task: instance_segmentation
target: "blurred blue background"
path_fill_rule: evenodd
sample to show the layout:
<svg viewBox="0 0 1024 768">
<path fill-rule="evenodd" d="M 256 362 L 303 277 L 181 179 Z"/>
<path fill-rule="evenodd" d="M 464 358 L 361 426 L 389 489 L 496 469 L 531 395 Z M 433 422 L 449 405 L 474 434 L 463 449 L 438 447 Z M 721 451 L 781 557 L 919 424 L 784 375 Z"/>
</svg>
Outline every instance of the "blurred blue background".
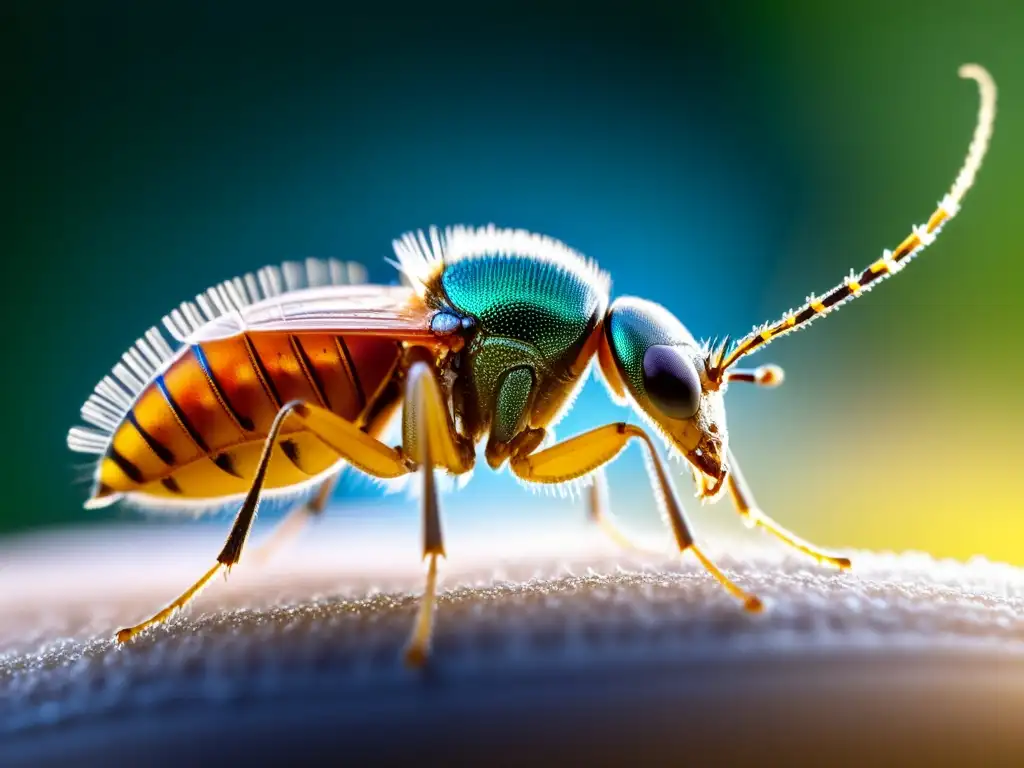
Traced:
<svg viewBox="0 0 1024 768">
<path fill-rule="evenodd" d="M 1024 564 L 1017 470 L 1024 455 L 1018 361 L 1020 258 L 1011 206 L 1019 200 L 1024 122 L 1024 6 L 1018 3 L 635 3 L 617 10 L 554 3 L 390 8 L 251 4 L 11 3 L 6 7 L 9 153 L 5 299 L 0 305 L 6 333 L 2 531 L 135 517 L 122 509 L 83 512 L 82 456 L 67 453 L 63 441 L 82 401 L 128 345 L 167 310 L 217 281 L 281 260 L 317 256 L 361 260 L 376 282 L 394 282 L 389 242 L 407 229 L 458 223 L 518 226 L 556 236 L 595 259 L 613 276 L 613 291 L 663 302 L 699 337 L 745 332 L 872 261 L 926 218 L 953 179 L 973 128 L 978 95 L 955 72 L 967 60 L 989 66 L 1001 88 L 1001 112 L 990 157 L 960 216 L 913 268 L 839 314 L 757 356 L 786 367 L 788 382 L 777 392 L 730 390 L 730 427 L 739 455 L 765 509 L 802 535 L 825 545 L 924 549 L 946 557 L 976 554 Z M 493 514 L 495 531 L 534 497 L 483 467 L 447 507 Z M 618 513 L 637 525 L 657 523 L 638 451 L 631 449 L 609 471 Z M 593 380 L 557 430 L 562 437 L 625 416 Z M 381 500 L 372 483 L 349 478 L 339 491 L 340 509 L 404 509 L 415 525 L 416 507 L 400 496 Z M 705 532 L 736 524 L 725 504 L 696 512 Z M 683 498 L 691 494 L 685 473 L 677 472 Z"/>
</svg>

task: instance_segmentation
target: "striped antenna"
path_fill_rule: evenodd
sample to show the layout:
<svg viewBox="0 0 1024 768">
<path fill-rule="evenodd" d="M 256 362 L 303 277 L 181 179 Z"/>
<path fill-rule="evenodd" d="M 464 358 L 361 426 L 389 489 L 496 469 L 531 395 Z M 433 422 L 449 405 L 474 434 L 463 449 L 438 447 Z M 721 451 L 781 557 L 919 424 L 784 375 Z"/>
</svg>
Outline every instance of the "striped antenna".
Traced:
<svg viewBox="0 0 1024 768">
<path fill-rule="evenodd" d="M 980 104 L 975 131 L 964 163 L 950 190 L 924 225 L 914 226 L 911 233 L 893 250 L 884 250 L 881 258 L 858 274 L 853 272 L 841 283 L 822 296 L 810 296 L 799 310 L 787 312 L 779 321 L 758 327 L 734 345 L 725 344 L 709 349 L 708 372 L 713 380 L 722 382 L 728 369 L 740 359 L 781 336 L 804 327 L 813 320 L 830 312 L 848 301 L 861 295 L 885 278 L 899 271 L 915 256 L 935 240 L 943 225 L 955 216 L 966 193 L 972 186 L 990 142 L 996 113 L 996 86 L 990 74 L 979 64 L 966 64 L 959 69 L 959 76 L 976 81 L 980 94 Z"/>
</svg>

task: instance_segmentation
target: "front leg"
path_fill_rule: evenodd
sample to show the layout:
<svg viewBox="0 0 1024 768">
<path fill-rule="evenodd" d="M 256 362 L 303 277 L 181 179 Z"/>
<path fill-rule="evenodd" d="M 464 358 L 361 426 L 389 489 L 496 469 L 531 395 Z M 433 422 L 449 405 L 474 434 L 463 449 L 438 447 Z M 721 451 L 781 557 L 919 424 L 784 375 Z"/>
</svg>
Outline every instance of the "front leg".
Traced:
<svg viewBox="0 0 1024 768">
<path fill-rule="evenodd" d="M 663 463 L 651 439 L 644 430 L 634 425 L 620 422 L 607 425 L 568 439 L 535 453 L 539 441 L 525 441 L 510 457 L 510 466 L 514 474 L 528 482 L 555 484 L 569 481 L 586 475 L 600 468 L 615 458 L 633 438 L 639 439 L 647 449 L 651 460 L 649 464 L 652 485 L 671 527 L 680 553 L 691 550 L 708 572 L 733 596 L 743 602 L 745 609 L 759 612 L 763 606 L 759 598 L 744 591 L 729 579 L 697 546 Z"/>
<path fill-rule="evenodd" d="M 773 520 L 760 510 L 754 497 L 744 478 L 734 455 L 729 451 L 729 466 L 728 489 L 738 512 L 749 525 L 760 527 L 790 546 L 824 564 L 828 564 L 841 569 L 850 569 L 851 559 L 830 554 L 790 532 Z"/>
<path fill-rule="evenodd" d="M 659 554 L 636 544 L 618 528 L 610 509 L 608 482 L 602 465 L 592 472 L 590 485 L 586 497 L 587 517 L 606 537 L 623 550 L 646 555 Z M 543 428 L 536 428 L 521 432 L 508 446 L 504 455 L 528 455 L 537 450 L 549 433 Z"/>
</svg>

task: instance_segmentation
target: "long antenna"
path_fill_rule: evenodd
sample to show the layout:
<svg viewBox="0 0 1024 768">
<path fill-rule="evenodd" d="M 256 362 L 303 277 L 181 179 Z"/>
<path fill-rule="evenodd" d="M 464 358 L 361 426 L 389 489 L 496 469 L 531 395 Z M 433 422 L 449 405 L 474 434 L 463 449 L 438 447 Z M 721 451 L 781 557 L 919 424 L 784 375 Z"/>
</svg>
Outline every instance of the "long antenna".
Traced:
<svg viewBox="0 0 1024 768">
<path fill-rule="evenodd" d="M 815 319 L 828 313 L 865 292 L 886 277 L 899 271 L 916 255 L 935 240 L 943 225 L 958 213 L 962 199 L 973 184 L 990 142 L 996 114 L 997 89 L 993 79 L 986 69 L 977 64 L 965 64 L 958 69 L 960 77 L 976 81 L 980 95 L 977 123 L 964 163 L 951 188 L 924 225 L 914 226 L 911 232 L 895 250 L 884 250 L 882 257 L 858 274 L 853 273 L 822 297 L 809 296 L 805 305 L 796 311 L 790 311 L 775 323 L 759 326 L 733 346 L 726 342 L 716 349 L 714 344 L 710 352 L 709 375 L 716 380 L 722 380 L 727 369 L 743 357 L 781 336 L 805 326 Z"/>
</svg>

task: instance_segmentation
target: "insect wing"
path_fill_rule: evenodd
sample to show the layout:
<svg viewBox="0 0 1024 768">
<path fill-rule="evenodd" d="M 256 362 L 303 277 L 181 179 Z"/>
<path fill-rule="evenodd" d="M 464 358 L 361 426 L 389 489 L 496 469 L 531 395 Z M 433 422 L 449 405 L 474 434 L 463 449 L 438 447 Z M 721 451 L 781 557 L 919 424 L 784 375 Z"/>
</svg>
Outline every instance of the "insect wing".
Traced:
<svg viewBox="0 0 1024 768">
<path fill-rule="evenodd" d="M 207 341 L 233 335 L 243 331 L 252 333 L 279 331 L 295 333 L 321 331 L 380 336 L 409 341 L 437 339 L 430 327 L 431 311 L 411 288 L 402 286 L 346 285 L 321 287 L 289 292 L 245 307 L 236 313 L 225 315 L 206 325 L 194 340 Z"/>
</svg>

